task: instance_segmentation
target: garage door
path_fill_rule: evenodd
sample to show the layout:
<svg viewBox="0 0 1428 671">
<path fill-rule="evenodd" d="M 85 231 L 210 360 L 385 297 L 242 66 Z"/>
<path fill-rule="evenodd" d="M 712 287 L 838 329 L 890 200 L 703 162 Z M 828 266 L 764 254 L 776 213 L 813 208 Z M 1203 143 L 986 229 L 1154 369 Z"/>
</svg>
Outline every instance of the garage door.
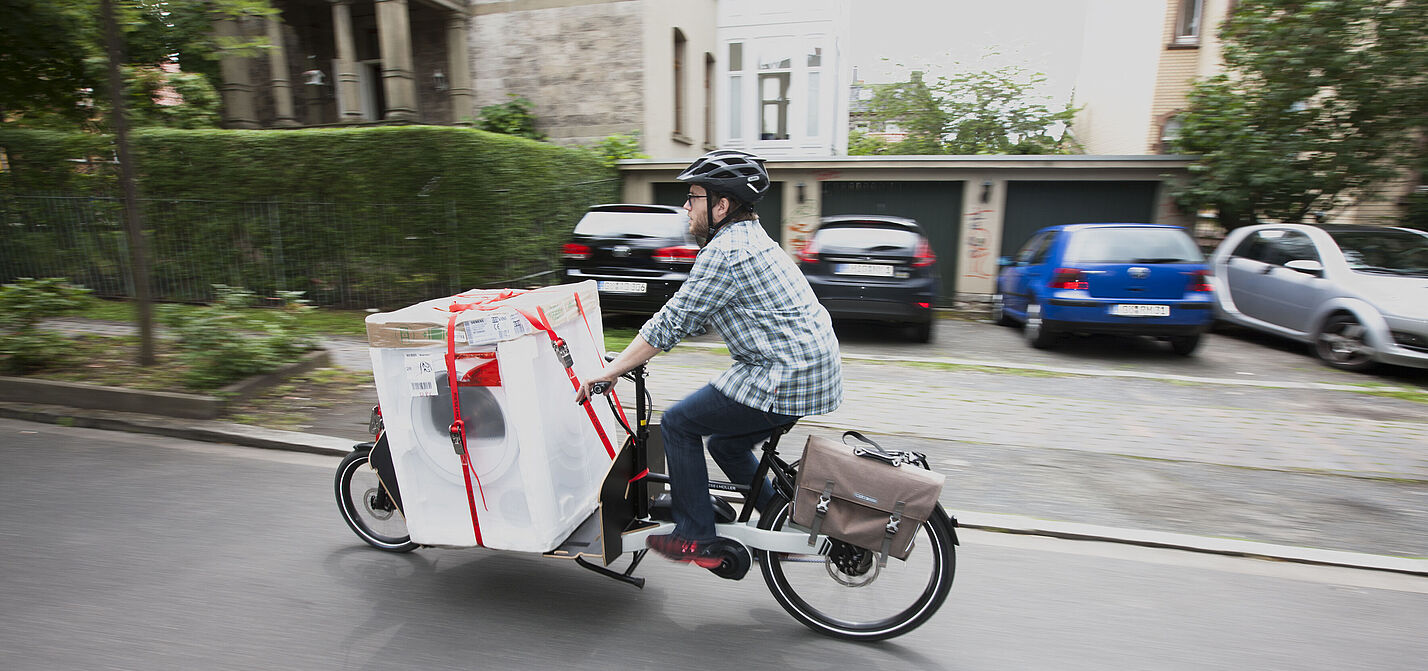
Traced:
<svg viewBox="0 0 1428 671">
<path fill-rule="evenodd" d="M 1008 183 L 1000 256 L 1011 256 L 1040 228 L 1058 224 L 1111 222 L 1122 223 L 1149 223 L 1154 221 L 1156 194 L 1160 181 L 1012 181 Z"/>
<path fill-rule="evenodd" d="M 822 185 L 822 216 L 850 214 L 899 216 L 916 220 L 927 232 L 932 249 L 937 258 L 942 287 L 938 297 L 941 304 L 950 305 L 955 294 L 957 246 L 960 235 L 960 216 L 963 181 L 895 182 L 847 182 L 825 181 Z"/>
</svg>

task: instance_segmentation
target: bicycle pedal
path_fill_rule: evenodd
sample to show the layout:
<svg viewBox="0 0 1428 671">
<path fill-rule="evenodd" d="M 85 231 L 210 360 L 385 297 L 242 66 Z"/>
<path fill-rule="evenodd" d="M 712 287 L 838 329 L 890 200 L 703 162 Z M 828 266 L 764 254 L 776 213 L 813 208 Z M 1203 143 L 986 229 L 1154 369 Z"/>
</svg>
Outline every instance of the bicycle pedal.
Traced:
<svg viewBox="0 0 1428 671">
<path fill-rule="evenodd" d="M 752 557 L 750 552 L 743 544 L 731 539 L 720 537 L 711 544 L 707 551 L 707 558 L 713 559 L 717 558 L 718 563 L 714 565 L 709 565 L 701 561 L 696 561 L 697 565 L 707 569 L 719 577 L 732 580 L 740 580 L 745 577 L 752 565 Z"/>
</svg>

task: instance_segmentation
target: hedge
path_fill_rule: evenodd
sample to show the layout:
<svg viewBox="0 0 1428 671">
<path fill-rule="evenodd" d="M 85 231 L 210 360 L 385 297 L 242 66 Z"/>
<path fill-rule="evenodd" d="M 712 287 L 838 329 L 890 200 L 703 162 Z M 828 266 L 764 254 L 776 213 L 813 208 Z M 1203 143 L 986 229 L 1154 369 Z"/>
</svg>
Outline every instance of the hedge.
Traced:
<svg viewBox="0 0 1428 671">
<path fill-rule="evenodd" d="M 617 199 L 618 175 L 591 152 L 460 127 L 400 126 L 395 127 L 250 131 L 147 129 L 132 134 L 143 214 L 154 261 L 156 296 L 182 300 L 205 299 L 212 282 L 240 286 L 268 295 L 285 290 L 305 291 L 318 303 L 362 306 L 401 303 L 552 269 L 557 249 L 587 206 Z M 92 135 L 0 129 L 8 169 L 0 174 L 0 207 L 6 224 L 0 238 L 0 275 L 68 276 L 105 294 L 128 293 L 121 266 L 126 262 L 109 137 Z"/>
</svg>

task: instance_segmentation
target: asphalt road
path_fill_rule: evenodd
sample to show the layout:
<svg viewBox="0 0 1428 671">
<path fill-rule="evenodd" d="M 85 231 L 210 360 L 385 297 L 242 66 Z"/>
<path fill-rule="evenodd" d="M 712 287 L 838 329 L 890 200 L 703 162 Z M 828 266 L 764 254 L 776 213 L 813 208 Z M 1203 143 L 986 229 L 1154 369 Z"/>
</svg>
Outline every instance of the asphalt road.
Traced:
<svg viewBox="0 0 1428 671">
<path fill-rule="evenodd" d="M 1428 653 L 1420 622 L 1428 621 L 1428 580 L 1403 575 L 1295 565 L 1103 544 L 965 532 L 952 599 L 933 620 L 908 636 L 878 646 L 842 643 L 808 632 L 779 609 L 756 576 L 734 584 L 690 567 L 650 559 L 642 569 L 648 588 L 636 590 L 555 559 L 480 550 L 428 550 L 398 556 L 368 549 L 343 525 L 331 497 L 335 458 L 0 420 L 0 473 L 9 497 L 0 525 L 1 658 L 6 669 L 291 669 L 620 668 L 1243 669 L 1247 668 L 1358 669 L 1417 668 Z"/>
</svg>

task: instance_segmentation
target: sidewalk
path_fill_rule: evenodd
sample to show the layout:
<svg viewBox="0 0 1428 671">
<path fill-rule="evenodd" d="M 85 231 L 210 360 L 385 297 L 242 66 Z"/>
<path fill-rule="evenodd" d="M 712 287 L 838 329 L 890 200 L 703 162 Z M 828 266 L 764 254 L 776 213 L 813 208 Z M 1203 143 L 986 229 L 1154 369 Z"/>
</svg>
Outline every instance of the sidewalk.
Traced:
<svg viewBox="0 0 1428 671">
<path fill-rule="evenodd" d="M 938 346 L 920 357 L 899 344 L 845 338 L 845 404 L 832 415 L 806 418 L 783 445 L 795 451 L 810 431 L 830 436 L 855 427 L 890 446 L 922 450 L 949 479 L 943 503 L 969 527 L 1391 570 L 1428 575 L 1428 490 L 1428 424 L 1422 403 L 1362 393 L 1334 371 L 1310 364 L 1301 370 L 1294 352 L 1256 352 L 1257 344 L 1210 341 L 1219 354 L 1198 364 L 1152 351 L 1119 359 L 1115 368 L 1086 355 L 1020 361 L 1024 347 L 1012 331 L 980 323 L 942 324 Z M 84 426 L 161 433 L 202 440 L 338 454 L 365 437 L 368 403 L 345 405 L 310 416 L 310 433 L 280 432 L 218 422 L 190 422 L 53 408 L 0 406 L 0 415 L 48 422 L 65 415 Z M 728 366 L 727 353 L 703 337 L 656 358 L 650 365 L 650 386 L 656 408 L 667 407 Z M 326 343 L 337 366 L 370 371 L 364 341 L 336 339 Z M 1256 357 L 1277 362 L 1278 379 L 1238 374 Z M 957 343 L 973 342 L 966 356 L 949 356 Z M 1391 386 L 1415 387 L 1418 379 L 1411 372 Z M 1184 372 L 1167 375 L 1156 369 L 1177 366 Z"/>
</svg>

